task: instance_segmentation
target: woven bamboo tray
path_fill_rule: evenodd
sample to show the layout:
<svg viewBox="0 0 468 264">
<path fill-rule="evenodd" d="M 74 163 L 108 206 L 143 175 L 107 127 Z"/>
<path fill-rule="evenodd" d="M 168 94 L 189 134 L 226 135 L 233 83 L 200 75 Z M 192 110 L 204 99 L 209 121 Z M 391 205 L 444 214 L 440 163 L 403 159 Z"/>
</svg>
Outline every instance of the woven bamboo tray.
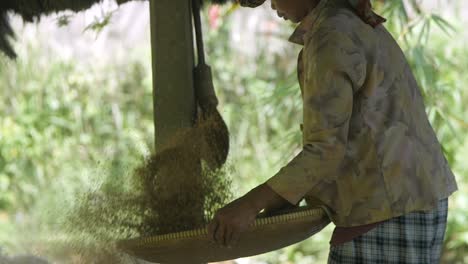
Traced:
<svg viewBox="0 0 468 264">
<path fill-rule="evenodd" d="M 204 263 L 229 260 L 261 254 L 279 249 L 296 243 L 308 238 L 317 233 L 330 223 L 330 222 L 323 209 L 317 208 L 301 207 L 287 213 L 268 217 L 259 216 L 251 229 L 241 235 L 238 245 L 230 248 L 226 248 L 212 242 L 208 236 L 206 227 L 199 229 L 150 237 L 137 238 L 126 240 L 122 240 L 117 243 L 118 248 L 129 254 L 144 260 L 159 263 L 175 264 Z"/>
</svg>

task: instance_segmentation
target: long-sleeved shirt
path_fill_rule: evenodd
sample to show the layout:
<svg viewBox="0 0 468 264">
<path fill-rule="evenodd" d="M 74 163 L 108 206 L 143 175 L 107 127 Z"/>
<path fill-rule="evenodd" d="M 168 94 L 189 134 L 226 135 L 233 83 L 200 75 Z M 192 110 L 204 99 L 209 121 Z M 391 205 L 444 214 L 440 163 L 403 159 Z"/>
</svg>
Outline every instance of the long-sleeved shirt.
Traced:
<svg viewBox="0 0 468 264">
<path fill-rule="evenodd" d="M 308 203 L 317 203 L 324 208 L 335 225 L 345 227 L 364 225 L 381 221 L 419 210 L 429 210 L 435 207 L 439 200 L 447 197 L 457 189 L 457 184 L 433 129 L 428 120 L 421 92 L 403 52 L 384 26 L 380 25 L 374 28 L 364 22 L 351 10 L 346 0 L 322 0 L 300 24 L 291 37 L 290 41 L 304 46 L 299 57 L 298 70 L 303 102 L 303 122 L 301 126 L 303 137 L 303 150 L 275 175 L 266 182 L 273 190 L 292 204 L 297 204 L 304 196 Z"/>
</svg>

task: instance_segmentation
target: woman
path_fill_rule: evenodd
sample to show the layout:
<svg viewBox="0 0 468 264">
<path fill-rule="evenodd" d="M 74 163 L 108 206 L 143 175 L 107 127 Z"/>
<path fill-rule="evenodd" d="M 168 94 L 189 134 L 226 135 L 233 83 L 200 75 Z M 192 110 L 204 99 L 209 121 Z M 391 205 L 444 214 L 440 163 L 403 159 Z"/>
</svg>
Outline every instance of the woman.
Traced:
<svg viewBox="0 0 468 264">
<path fill-rule="evenodd" d="M 304 46 L 299 56 L 298 72 L 303 101 L 303 150 L 275 175 L 266 182 L 218 211 L 209 226 L 209 232 L 215 241 L 226 246 L 235 244 L 239 237 L 254 221 L 257 214 L 264 209 L 270 211 L 289 206 L 297 205 L 302 199 L 322 205 L 336 226 L 331 241 L 329 263 L 438 263 L 446 227 L 447 209 L 447 198 L 457 190 L 455 179 L 427 117 L 421 93 L 403 53 L 395 41 L 382 25 L 385 20 L 372 12 L 369 0 L 271 0 L 272 8 L 277 10 L 279 16 L 299 24 L 289 41 Z M 256 6 L 262 4 L 264 0 L 240 1 L 247 6 Z"/>
</svg>

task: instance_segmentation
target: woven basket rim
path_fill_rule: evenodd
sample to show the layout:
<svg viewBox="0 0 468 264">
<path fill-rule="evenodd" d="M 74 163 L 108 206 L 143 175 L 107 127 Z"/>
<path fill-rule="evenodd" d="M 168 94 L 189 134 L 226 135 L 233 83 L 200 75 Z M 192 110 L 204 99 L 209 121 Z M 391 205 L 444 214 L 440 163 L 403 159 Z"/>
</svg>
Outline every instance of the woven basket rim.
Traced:
<svg viewBox="0 0 468 264">
<path fill-rule="evenodd" d="M 252 230 L 269 225 L 282 224 L 301 220 L 313 217 L 315 217 L 318 221 L 326 216 L 325 211 L 321 208 L 316 207 L 312 208 L 304 206 L 283 214 L 268 216 L 259 215 L 251 229 Z M 117 242 L 119 248 L 148 246 L 153 244 L 160 243 L 164 241 L 173 240 L 190 239 L 208 235 L 208 226 L 190 230 L 146 237 L 139 237 L 121 240 Z"/>
</svg>

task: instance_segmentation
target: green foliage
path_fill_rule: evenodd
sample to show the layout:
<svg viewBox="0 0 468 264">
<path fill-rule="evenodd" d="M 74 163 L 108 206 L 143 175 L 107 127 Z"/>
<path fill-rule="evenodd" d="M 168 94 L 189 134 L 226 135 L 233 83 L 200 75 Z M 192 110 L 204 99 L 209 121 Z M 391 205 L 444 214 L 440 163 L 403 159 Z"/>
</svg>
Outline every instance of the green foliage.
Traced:
<svg viewBox="0 0 468 264">
<path fill-rule="evenodd" d="M 23 54 L 17 63 L 9 63 L 7 67 L 0 68 L 0 75 L 2 80 L 0 112 L 3 117 L 0 121 L 0 170 L 1 176 L 0 209 L 26 210 L 34 206 L 34 201 L 40 194 L 43 188 L 49 188 L 50 184 L 65 176 L 79 181 L 91 164 L 110 159 L 115 170 L 119 170 L 131 164 L 137 151 L 136 147 L 149 141 L 151 128 L 151 92 L 146 74 L 147 70 L 141 64 L 125 65 L 115 65 L 113 70 L 76 65 L 71 61 L 56 60 L 52 63 L 46 58 L 37 54 Z M 38 60 L 27 59 L 34 57 Z"/>
<path fill-rule="evenodd" d="M 85 27 L 84 31 L 86 31 L 90 30 L 95 32 L 97 37 L 101 31 L 110 23 L 113 16 L 116 10 L 109 12 L 102 13 L 100 17 L 95 17 L 93 22 L 86 27 Z M 59 21 L 59 25 L 64 23 L 63 15 Z"/>
<path fill-rule="evenodd" d="M 106 178 L 111 184 L 105 185 L 116 192 L 125 192 L 128 188 L 129 173 L 153 145 L 152 96 L 149 75 L 149 66 L 134 60 L 129 64 L 125 63 L 109 65 L 90 64 L 85 65 L 41 54 L 36 49 L 28 49 L 28 54 L 21 54 L 16 64 L 3 59 L 0 71 L 1 86 L 0 91 L 0 112 L 2 116 L 0 120 L 0 203 L 0 227 L 0 244 L 8 250 L 18 252 L 47 251 L 45 247 L 37 249 L 37 245 L 60 243 L 69 239 L 64 235 L 66 230 L 59 228 L 66 219 L 67 214 L 84 192 L 95 191 Z"/>
</svg>

